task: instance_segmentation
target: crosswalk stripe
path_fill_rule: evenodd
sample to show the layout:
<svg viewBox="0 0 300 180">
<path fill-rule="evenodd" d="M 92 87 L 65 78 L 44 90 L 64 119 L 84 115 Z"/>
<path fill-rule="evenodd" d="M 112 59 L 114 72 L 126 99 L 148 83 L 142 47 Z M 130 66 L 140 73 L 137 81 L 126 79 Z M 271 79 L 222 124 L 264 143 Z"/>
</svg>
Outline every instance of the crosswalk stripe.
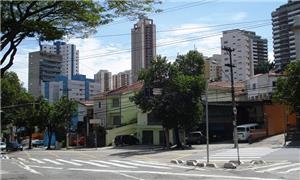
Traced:
<svg viewBox="0 0 300 180">
<path fill-rule="evenodd" d="M 45 162 L 39 160 L 34 158 L 28 158 L 31 160 L 41 164 L 45 164 Z"/>
<path fill-rule="evenodd" d="M 237 156 L 228 156 L 226 157 L 222 156 L 218 157 L 220 156 L 215 156 L 210 158 L 215 159 L 224 159 L 233 158 L 237 158 Z M 240 156 L 240 159 L 257 159 L 261 157 L 253 156 L 254 157 L 250 156 L 246 157 L 242 156 Z"/>
<path fill-rule="evenodd" d="M 294 171 L 299 171 L 300 169 L 300 167 L 295 167 L 297 168 L 293 168 L 286 171 L 280 172 L 278 173 L 283 173 L 284 174 Z"/>
<path fill-rule="evenodd" d="M 300 165 L 300 163 L 293 163 L 295 164 L 291 164 L 283 166 L 276 167 L 263 170 L 259 171 L 255 171 L 258 172 L 268 172 L 280 169 L 282 169 L 294 166 L 299 165 Z"/>
<path fill-rule="evenodd" d="M 55 159 L 58 161 L 70 164 L 78 166 L 82 166 L 82 164 L 77 163 L 65 160 L 61 159 Z"/>
<path fill-rule="evenodd" d="M 138 168 L 134 166 L 123 165 L 111 162 L 109 162 L 98 160 L 92 160 L 90 161 L 97 162 L 101 162 L 99 163 L 107 164 L 119 167 L 128 168 Z"/>
<path fill-rule="evenodd" d="M 100 167 L 110 167 L 108 166 L 97 163 L 87 161 L 79 160 L 71 160 L 74 161 L 78 162 L 92 165 Z"/>
<path fill-rule="evenodd" d="M 172 167 L 186 169 L 190 169 L 190 167 L 182 166 L 174 165 L 170 164 L 166 164 L 153 162 L 148 162 L 137 160 L 133 160 L 131 161 L 143 164 L 155 165 L 169 167 L 174 168 Z M 203 169 L 197 169 L 200 170 L 205 170 Z"/>
<path fill-rule="evenodd" d="M 62 163 L 52 160 L 48 159 L 44 159 L 42 160 L 47 161 L 57 165 L 64 165 Z"/>
<path fill-rule="evenodd" d="M 137 163 L 125 162 L 117 160 L 111 160 L 109 161 L 117 162 L 125 164 L 133 165 L 133 166 L 148 167 L 160 169 L 171 169 L 169 167 L 157 166 L 142 164 Z"/>
<path fill-rule="evenodd" d="M 29 162 L 24 159 L 19 157 L 16 159 L 18 159 L 23 162 Z"/>
<path fill-rule="evenodd" d="M 255 167 L 248 168 L 247 171 L 248 169 L 253 170 L 254 169 L 255 170 L 265 168 L 272 167 L 280 165 L 286 165 L 291 163 L 289 162 L 279 162 L 281 163 L 276 163 L 268 165 Z"/>
</svg>

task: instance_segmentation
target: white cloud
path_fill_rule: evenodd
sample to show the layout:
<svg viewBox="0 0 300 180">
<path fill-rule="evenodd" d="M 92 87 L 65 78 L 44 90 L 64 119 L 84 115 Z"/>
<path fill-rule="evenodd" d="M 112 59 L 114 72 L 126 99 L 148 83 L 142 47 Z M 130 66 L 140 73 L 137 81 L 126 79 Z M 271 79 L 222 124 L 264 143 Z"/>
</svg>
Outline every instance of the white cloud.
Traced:
<svg viewBox="0 0 300 180">
<path fill-rule="evenodd" d="M 245 12 L 239 12 L 235 14 L 234 14 L 232 18 L 230 18 L 234 21 L 238 21 L 243 20 L 247 17 L 247 13 Z"/>
<path fill-rule="evenodd" d="M 203 24 L 184 24 L 178 27 L 179 28 L 174 28 L 174 31 L 167 32 L 169 33 L 169 35 L 173 36 L 188 35 L 192 33 L 201 32 L 210 30 L 210 28 Z"/>
</svg>

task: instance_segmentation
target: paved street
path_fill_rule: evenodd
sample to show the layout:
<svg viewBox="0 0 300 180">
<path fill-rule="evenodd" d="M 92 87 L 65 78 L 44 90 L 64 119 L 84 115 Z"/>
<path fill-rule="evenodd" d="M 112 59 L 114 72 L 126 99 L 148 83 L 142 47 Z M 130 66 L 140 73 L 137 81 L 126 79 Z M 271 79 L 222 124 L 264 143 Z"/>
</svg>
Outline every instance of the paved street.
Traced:
<svg viewBox="0 0 300 180">
<path fill-rule="evenodd" d="M 1 164 L 1 171 L 2 179 L 74 179 L 157 179 L 247 179 L 251 180 L 266 179 L 298 179 L 300 176 L 300 160 L 294 157 L 299 157 L 300 152 L 299 148 L 278 148 L 274 149 L 265 147 L 240 147 L 241 159 L 246 163 L 233 170 L 224 169 L 221 165 L 224 161 L 234 159 L 234 149 L 230 148 L 220 150 L 221 145 L 212 146 L 211 161 L 217 163 L 218 168 L 212 168 L 206 167 L 204 168 L 173 164 L 169 163 L 171 159 L 182 159 L 186 160 L 196 158 L 205 161 L 205 145 L 198 145 L 195 149 L 187 150 L 164 151 L 159 148 L 139 147 L 133 147 L 113 148 L 109 147 L 82 151 L 76 150 L 52 150 L 54 151 L 35 150 L 18 152 L 2 155 Z M 268 162 L 265 164 L 253 165 L 249 163 L 250 159 L 263 159 Z M 224 147 L 229 146 L 225 144 Z"/>
</svg>

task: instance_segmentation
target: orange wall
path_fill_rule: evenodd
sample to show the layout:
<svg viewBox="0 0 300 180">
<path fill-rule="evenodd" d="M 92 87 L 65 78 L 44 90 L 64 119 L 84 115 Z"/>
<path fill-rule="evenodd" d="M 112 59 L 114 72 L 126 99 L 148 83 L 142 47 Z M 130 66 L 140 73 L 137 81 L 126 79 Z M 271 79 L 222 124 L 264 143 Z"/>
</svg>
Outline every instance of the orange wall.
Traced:
<svg viewBox="0 0 300 180">
<path fill-rule="evenodd" d="M 285 105 L 277 104 L 272 104 L 268 105 L 264 105 L 264 110 L 266 122 L 265 121 L 268 130 L 268 134 L 269 136 L 282 133 L 285 132 L 286 123 L 293 125 L 296 125 L 296 114 L 294 113 L 290 114 L 289 112 L 288 115 L 288 120 L 287 120 L 287 116 L 285 112 L 287 108 L 286 107 Z"/>
</svg>

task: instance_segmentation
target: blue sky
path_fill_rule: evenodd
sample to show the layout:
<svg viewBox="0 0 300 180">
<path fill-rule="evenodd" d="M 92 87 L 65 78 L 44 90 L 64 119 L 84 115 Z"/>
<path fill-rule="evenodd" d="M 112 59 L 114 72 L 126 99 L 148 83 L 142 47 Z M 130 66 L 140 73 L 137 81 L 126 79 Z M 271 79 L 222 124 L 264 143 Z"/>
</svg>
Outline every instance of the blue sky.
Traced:
<svg viewBox="0 0 300 180">
<path fill-rule="evenodd" d="M 220 43 L 221 31 L 237 28 L 253 31 L 264 38 L 268 38 L 268 44 L 269 58 L 272 59 L 272 37 L 271 12 L 281 5 L 286 3 L 288 0 L 205 0 L 199 1 L 168 0 L 164 0 L 160 8 L 163 9 L 170 9 L 160 14 L 150 14 L 147 16 L 155 21 L 157 31 L 161 31 L 173 29 L 182 29 L 182 30 L 162 32 L 157 32 L 157 53 L 167 57 L 170 61 L 174 60 L 177 53 L 182 54 L 195 47 L 206 56 L 220 53 Z M 91 78 L 99 69 L 107 69 L 113 73 L 117 73 L 131 68 L 131 56 L 130 51 L 125 51 L 130 49 L 131 43 L 130 31 L 136 21 L 130 21 L 122 18 L 114 23 L 107 25 L 98 28 L 98 33 L 87 39 L 71 39 L 66 41 L 69 43 L 74 43 L 80 51 L 79 53 L 80 59 L 79 70 L 81 74 L 85 74 Z M 34 39 L 28 39 L 20 44 L 15 60 L 15 64 L 9 69 L 16 72 L 27 89 L 28 77 L 28 52 L 36 51 L 39 49 L 38 44 Z M 127 35 L 111 37 L 96 37 L 110 34 L 129 34 Z M 216 26 L 214 25 L 229 24 L 225 26 Z M 195 39 L 190 41 L 185 41 L 188 39 Z M 165 45 L 170 43 L 174 44 L 167 46 Z M 207 38 L 203 37 L 211 36 Z M 174 43 L 178 41 L 182 42 Z"/>
</svg>

